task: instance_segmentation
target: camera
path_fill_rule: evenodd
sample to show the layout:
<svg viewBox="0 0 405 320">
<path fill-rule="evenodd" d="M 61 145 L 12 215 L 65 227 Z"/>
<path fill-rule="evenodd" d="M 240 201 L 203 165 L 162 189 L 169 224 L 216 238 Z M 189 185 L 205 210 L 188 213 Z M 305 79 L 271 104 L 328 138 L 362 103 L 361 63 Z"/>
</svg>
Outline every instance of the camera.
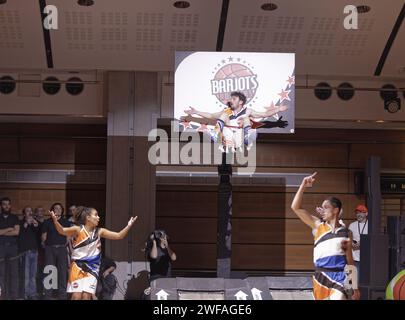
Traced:
<svg viewBox="0 0 405 320">
<path fill-rule="evenodd" d="M 169 238 L 164 230 L 161 230 L 157 229 L 159 230 L 154 230 L 149 236 L 145 244 L 145 252 L 149 252 L 151 249 L 153 245 L 153 244 L 154 239 L 157 243 L 158 244 L 160 244 L 160 241 L 164 238 L 168 239 Z"/>
<path fill-rule="evenodd" d="M 155 230 L 153 233 L 154 240 L 159 241 L 157 240 L 161 240 L 161 239 L 166 237 L 167 239 L 167 235 L 165 231 L 163 230 Z"/>
</svg>

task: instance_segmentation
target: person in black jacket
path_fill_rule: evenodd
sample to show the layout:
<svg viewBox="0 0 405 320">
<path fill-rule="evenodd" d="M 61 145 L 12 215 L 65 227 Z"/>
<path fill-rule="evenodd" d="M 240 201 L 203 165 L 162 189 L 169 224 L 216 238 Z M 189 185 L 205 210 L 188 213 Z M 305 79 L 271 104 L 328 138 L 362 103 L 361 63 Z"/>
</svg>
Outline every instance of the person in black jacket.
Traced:
<svg viewBox="0 0 405 320">
<path fill-rule="evenodd" d="M 18 272 L 19 268 L 18 245 L 17 239 L 18 237 L 20 227 L 20 223 L 16 215 L 11 212 L 11 199 L 5 197 L 0 200 L 1 205 L 0 222 L 0 289 L 2 298 L 7 298 L 11 300 L 18 298 Z"/>
<path fill-rule="evenodd" d="M 67 300 L 67 294 L 66 290 L 67 286 L 68 262 L 67 237 L 59 234 L 51 218 L 43 223 L 41 232 L 42 234 L 42 243 L 45 248 L 45 264 L 44 273 L 49 273 L 47 267 L 50 266 L 56 267 L 58 279 L 57 280 L 57 286 L 58 298 L 61 300 Z M 63 217 L 64 209 L 61 203 L 54 203 L 49 210 L 54 212 L 58 222 L 64 227 L 70 227 L 71 223 Z M 45 299 L 52 299 L 53 288 L 46 288 L 46 282 L 44 285 Z"/>
<path fill-rule="evenodd" d="M 27 206 L 23 210 L 23 214 L 24 216 L 20 226 L 19 241 L 19 251 L 23 255 L 22 259 L 24 267 L 23 266 L 24 278 L 24 299 L 37 299 L 37 287 L 36 282 L 38 259 L 38 244 L 39 224 L 33 216 L 33 211 L 31 207 Z"/>
</svg>

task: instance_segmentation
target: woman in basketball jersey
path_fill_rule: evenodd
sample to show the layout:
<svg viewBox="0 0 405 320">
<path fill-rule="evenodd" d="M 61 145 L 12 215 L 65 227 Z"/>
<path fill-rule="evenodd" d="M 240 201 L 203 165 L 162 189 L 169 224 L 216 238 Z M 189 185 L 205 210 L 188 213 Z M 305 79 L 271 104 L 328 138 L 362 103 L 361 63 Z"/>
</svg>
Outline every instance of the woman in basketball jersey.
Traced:
<svg viewBox="0 0 405 320">
<path fill-rule="evenodd" d="M 119 232 L 115 232 L 102 228 L 98 228 L 99 221 L 100 219 L 97 212 L 94 208 L 79 206 L 74 210 L 74 220 L 77 225 L 70 227 L 62 227 L 55 216 L 54 212 L 50 212 L 53 221 L 58 232 L 62 235 L 70 237 L 71 264 L 67 288 L 67 292 L 72 294 L 71 300 L 90 300 L 96 291 L 98 277 L 101 259 L 101 238 L 113 240 L 119 240 L 125 237 L 135 221 L 138 217 L 131 217 L 126 227 Z"/>
<path fill-rule="evenodd" d="M 314 240 L 314 255 L 313 259 L 315 267 L 315 273 L 313 277 L 313 292 L 315 300 L 346 300 L 348 297 L 346 288 L 350 282 L 353 290 L 351 298 L 357 301 L 360 297 L 360 293 L 358 289 L 357 270 L 354 264 L 352 256 L 352 241 L 350 232 L 340 219 L 342 212 L 342 204 L 340 200 L 334 197 L 330 197 L 323 201 L 322 206 L 316 209 L 321 218 L 311 214 L 306 210 L 302 208 L 302 201 L 304 192 L 307 187 L 311 187 L 315 179 L 316 172 L 310 176 L 304 178 L 292 202 L 291 208 L 301 220 L 313 230 Z"/>
</svg>

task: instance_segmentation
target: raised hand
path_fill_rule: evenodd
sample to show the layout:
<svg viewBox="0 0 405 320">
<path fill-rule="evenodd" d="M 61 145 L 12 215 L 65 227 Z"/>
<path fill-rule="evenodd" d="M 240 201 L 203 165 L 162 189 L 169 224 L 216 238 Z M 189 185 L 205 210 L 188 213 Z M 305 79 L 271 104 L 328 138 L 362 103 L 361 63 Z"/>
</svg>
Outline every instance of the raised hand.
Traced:
<svg viewBox="0 0 405 320">
<path fill-rule="evenodd" d="M 360 300 L 360 290 L 356 289 L 355 289 L 351 298 L 353 300 Z"/>
<path fill-rule="evenodd" d="M 196 113 L 196 109 L 194 109 L 194 108 L 190 106 L 188 110 L 184 110 L 184 112 L 188 115 L 192 115 Z"/>
<path fill-rule="evenodd" d="M 135 217 L 131 217 L 129 221 L 128 222 L 128 226 L 131 227 L 132 227 L 132 226 L 137 219 L 138 218 L 136 215 Z"/>
<path fill-rule="evenodd" d="M 308 176 L 303 179 L 302 184 L 305 187 L 312 187 L 313 182 L 314 184 L 315 179 L 314 177 L 316 176 L 317 172 L 314 172 L 312 175 Z"/>
<path fill-rule="evenodd" d="M 53 212 L 55 211 L 48 211 L 53 221 L 57 221 L 57 217 L 55 213 Z"/>
<path fill-rule="evenodd" d="M 348 247 L 348 241 L 346 240 L 342 240 L 341 245 L 341 249 L 345 252 L 347 251 Z"/>
<path fill-rule="evenodd" d="M 282 115 L 276 122 L 277 126 L 281 128 L 284 128 L 288 126 L 288 121 L 286 121 L 282 120 Z"/>
<path fill-rule="evenodd" d="M 282 112 L 287 110 L 288 108 L 289 107 L 285 105 L 281 105 L 277 108 L 279 108 L 279 112 Z"/>
</svg>

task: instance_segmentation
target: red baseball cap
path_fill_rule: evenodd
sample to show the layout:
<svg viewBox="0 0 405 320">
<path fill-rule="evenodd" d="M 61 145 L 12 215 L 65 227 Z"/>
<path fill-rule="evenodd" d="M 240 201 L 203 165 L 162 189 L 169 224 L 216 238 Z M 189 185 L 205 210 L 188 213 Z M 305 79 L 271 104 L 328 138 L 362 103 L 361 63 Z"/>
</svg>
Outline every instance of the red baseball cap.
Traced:
<svg viewBox="0 0 405 320">
<path fill-rule="evenodd" d="M 368 213 L 368 210 L 366 206 L 361 204 L 360 204 L 358 205 L 357 205 L 354 211 L 356 212 L 367 213 Z"/>
</svg>

